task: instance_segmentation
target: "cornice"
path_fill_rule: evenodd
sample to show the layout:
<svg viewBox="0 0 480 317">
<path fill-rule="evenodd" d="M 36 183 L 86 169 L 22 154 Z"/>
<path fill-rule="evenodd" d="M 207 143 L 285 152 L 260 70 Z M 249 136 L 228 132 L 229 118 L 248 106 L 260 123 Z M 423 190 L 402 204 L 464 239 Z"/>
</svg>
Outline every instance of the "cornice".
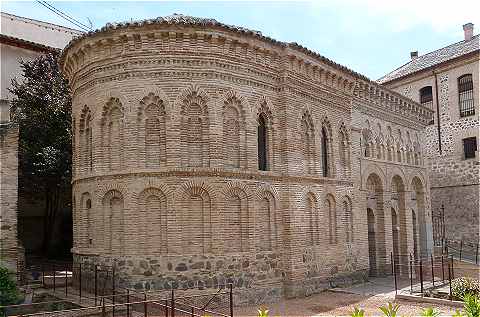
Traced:
<svg viewBox="0 0 480 317">
<path fill-rule="evenodd" d="M 222 179 L 229 178 L 242 180 L 259 181 L 272 181 L 296 183 L 323 184 L 341 185 L 346 186 L 353 187 L 353 182 L 331 178 L 320 177 L 308 175 L 296 175 L 282 174 L 274 172 L 231 171 L 227 171 L 219 169 L 212 168 L 208 169 L 174 169 L 163 171 L 143 171 L 103 174 L 97 173 L 97 174 L 84 177 L 78 177 L 72 180 L 72 185 L 77 185 L 94 180 L 103 182 L 110 180 L 117 180 L 123 178 L 127 179 L 131 177 L 135 178 L 142 177 L 159 177 L 163 178 L 176 177 L 199 177 L 218 178 Z"/>
</svg>

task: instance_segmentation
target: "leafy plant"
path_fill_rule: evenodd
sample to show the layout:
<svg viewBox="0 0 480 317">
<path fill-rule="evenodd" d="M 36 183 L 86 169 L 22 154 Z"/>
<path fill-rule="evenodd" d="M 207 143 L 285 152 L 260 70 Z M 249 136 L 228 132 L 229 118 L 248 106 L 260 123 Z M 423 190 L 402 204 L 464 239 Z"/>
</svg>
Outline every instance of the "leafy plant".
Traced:
<svg viewBox="0 0 480 317">
<path fill-rule="evenodd" d="M 360 309 L 357 307 L 355 307 L 353 312 L 349 315 L 352 317 L 364 317 L 365 315 L 365 311 L 361 309 Z"/>
<path fill-rule="evenodd" d="M 480 317 L 480 299 L 478 296 L 471 293 L 466 293 L 464 297 L 464 309 L 467 317 Z"/>
<path fill-rule="evenodd" d="M 269 315 L 269 310 L 266 308 L 259 308 L 258 311 L 258 317 L 268 317 Z"/>
<path fill-rule="evenodd" d="M 398 304 L 394 304 L 391 302 L 388 303 L 388 304 L 379 308 L 383 313 L 385 317 L 395 317 L 397 316 L 397 312 L 400 306 Z"/>
<path fill-rule="evenodd" d="M 480 281 L 476 279 L 465 277 L 461 277 L 463 278 L 458 278 L 453 280 L 452 283 L 452 295 L 457 299 L 463 300 L 464 297 L 467 293 L 476 294 L 480 293 Z"/>
<path fill-rule="evenodd" d="M 428 307 L 422 311 L 421 316 L 426 317 L 436 317 L 440 315 L 440 312 L 430 307 Z"/>
<path fill-rule="evenodd" d="M 454 314 L 453 313 L 452 317 L 465 317 L 465 316 L 460 310 L 456 310 Z"/>
<path fill-rule="evenodd" d="M 0 312 L 4 312 L 2 306 L 16 304 L 19 298 L 19 296 L 16 285 L 14 281 L 11 277 L 11 274 L 8 269 L 4 268 L 5 267 L 0 267 Z"/>
</svg>

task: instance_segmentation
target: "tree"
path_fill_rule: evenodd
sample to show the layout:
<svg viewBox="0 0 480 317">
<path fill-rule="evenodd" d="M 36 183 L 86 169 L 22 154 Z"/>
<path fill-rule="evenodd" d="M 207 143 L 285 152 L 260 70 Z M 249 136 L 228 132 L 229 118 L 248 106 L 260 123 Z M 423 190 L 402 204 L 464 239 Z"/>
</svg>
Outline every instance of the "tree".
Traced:
<svg viewBox="0 0 480 317">
<path fill-rule="evenodd" d="M 14 78 L 10 91 L 15 95 L 11 105 L 12 119 L 19 123 L 19 191 L 24 195 L 39 196 L 45 200 L 44 221 L 44 231 L 42 243 L 42 249 L 44 256 L 49 250 L 53 231 L 59 211 L 64 206 L 70 206 L 71 158 L 72 154 L 71 97 L 68 84 L 61 74 L 57 61 L 58 53 L 52 52 L 27 62 L 22 61 L 21 66 L 24 78 L 21 82 Z"/>
</svg>

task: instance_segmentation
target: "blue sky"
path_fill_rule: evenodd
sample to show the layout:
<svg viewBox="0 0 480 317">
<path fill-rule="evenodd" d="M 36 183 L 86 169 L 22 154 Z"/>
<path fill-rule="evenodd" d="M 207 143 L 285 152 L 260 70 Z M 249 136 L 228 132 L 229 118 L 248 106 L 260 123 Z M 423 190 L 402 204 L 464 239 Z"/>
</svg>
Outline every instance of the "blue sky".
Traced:
<svg viewBox="0 0 480 317">
<path fill-rule="evenodd" d="M 410 51 L 417 50 L 423 54 L 463 39 L 462 24 L 472 21 L 478 30 L 480 26 L 480 1 L 471 0 L 450 1 L 436 0 L 334 0 L 320 1 L 300 2 L 272 1 L 266 2 L 246 1 L 200 2 L 152 2 L 108 1 L 104 2 L 84 1 L 48 1 L 52 5 L 86 24 L 91 20 L 94 28 L 98 28 L 110 22 L 150 18 L 178 13 L 196 16 L 214 18 L 224 23 L 242 26 L 261 31 L 265 35 L 285 42 L 296 42 L 358 72 L 375 79 L 405 63 L 410 59 Z M 36 2 L 22 1 L 1 1 L 1 11 L 71 27 L 73 26 Z"/>
</svg>

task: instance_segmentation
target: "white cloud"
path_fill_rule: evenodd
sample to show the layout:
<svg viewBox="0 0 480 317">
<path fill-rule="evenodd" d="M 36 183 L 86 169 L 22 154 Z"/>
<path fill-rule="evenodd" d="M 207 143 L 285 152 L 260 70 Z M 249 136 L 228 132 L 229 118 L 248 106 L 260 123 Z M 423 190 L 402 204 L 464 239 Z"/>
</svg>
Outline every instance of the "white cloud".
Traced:
<svg viewBox="0 0 480 317">
<path fill-rule="evenodd" d="M 397 32 L 405 31 L 411 28 L 424 25 L 430 27 L 438 32 L 449 32 L 462 33 L 461 26 L 468 22 L 476 23 L 477 28 L 480 27 L 480 1 L 476 0 L 459 0 L 455 1 L 447 0 L 339 0 L 335 1 L 327 0 L 320 0 L 311 3 L 315 6 L 324 7 L 338 6 L 344 9 L 354 10 L 363 15 L 379 18 L 383 18 L 384 26 L 388 27 L 390 31 Z"/>
</svg>

